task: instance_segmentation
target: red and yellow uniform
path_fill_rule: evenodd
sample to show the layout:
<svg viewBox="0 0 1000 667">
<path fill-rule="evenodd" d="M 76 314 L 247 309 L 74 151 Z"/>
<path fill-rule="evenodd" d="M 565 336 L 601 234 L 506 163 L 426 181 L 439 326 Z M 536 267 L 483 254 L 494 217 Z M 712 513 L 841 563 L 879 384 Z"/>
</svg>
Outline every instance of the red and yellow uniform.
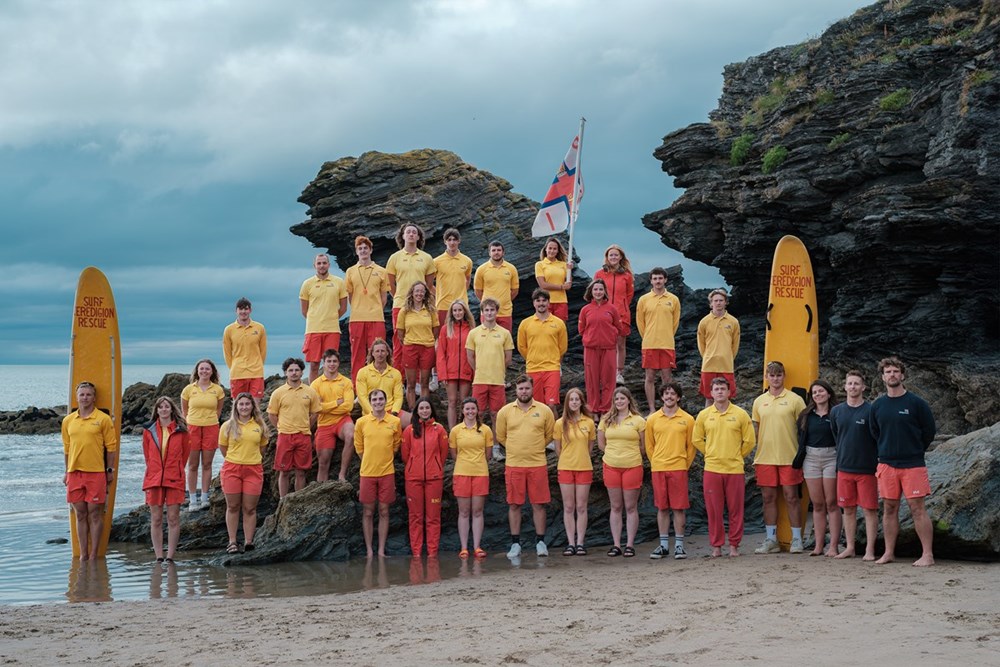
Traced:
<svg viewBox="0 0 1000 667">
<path fill-rule="evenodd" d="M 237 379 L 244 379 L 263 378 L 267 347 L 267 340 L 265 328 L 258 322 L 252 320 L 244 327 L 237 322 L 233 322 L 225 328 L 223 338 L 223 351 L 226 364 L 230 371 L 230 380 Z"/>
<path fill-rule="evenodd" d="M 630 272 L 608 272 L 602 268 L 595 272 L 594 279 L 603 279 L 606 285 L 608 301 L 618 310 L 625 327 L 625 332 L 621 335 L 626 336 L 631 332 L 631 305 L 634 295 L 634 275 Z"/>
<path fill-rule="evenodd" d="M 321 278 L 315 275 L 311 276 L 302 283 L 299 295 L 300 300 L 308 303 L 308 308 L 306 316 L 306 334 L 315 333 L 340 333 L 339 319 L 341 301 L 347 299 L 348 295 L 344 281 L 338 277 L 328 274 L 326 278 Z"/>
<path fill-rule="evenodd" d="M 460 421 L 449 433 L 449 444 L 454 453 L 455 463 L 453 473 L 453 492 L 456 497 L 466 498 L 476 496 L 485 496 L 489 494 L 489 474 L 487 456 L 493 446 L 493 433 L 487 425 L 470 428 Z"/>
<path fill-rule="evenodd" d="M 224 428 L 220 431 L 219 446 L 225 449 L 225 458 L 220 477 L 223 492 L 227 494 L 243 494 L 251 496 L 259 496 L 263 488 L 262 450 L 268 443 L 266 433 L 256 421 L 252 420 L 244 424 L 239 424 L 239 435 L 227 435 Z"/>
<path fill-rule="evenodd" d="M 702 357 L 702 371 L 716 373 L 734 373 L 734 360 L 739 348 L 740 336 L 740 326 L 738 320 L 726 312 L 720 318 L 710 313 L 700 321 L 697 332 L 697 338 L 699 351 Z"/>
<path fill-rule="evenodd" d="M 411 553 L 416 556 L 420 556 L 426 536 L 427 556 L 436 556 L 439 550 L 441 503 L 443 492 L 443 470 L 449 447 L 448 435 L 445 428 L 433 420 L 421 423 L 421 435 L 417 435 L 412 424 L 405 429 L 402 436 L 401 453 L 405 465 L 404 476 L 408 513 L 409 533 Z"/>
<path fill-rule="evenodd" d="M 339 373 L 332 380 L 323 375 L 314 380 L 310 385 L 320 399 L 320 405 L 317 425 L 320 427 L 336 425 L 346 417 L 350 416 L 353 407 L 355 395 L 350 379 Z"/>
<path fill-rule="evenodd" d="M 386 394 L 386 411 L 396 413 L 401 410 L 404 398 L 403 384 L 401 372 L 387 364 L 385 371 L 379 371 L 372 362 L 364 367 L 358 373 L 356 384 L 356 394 L 364 415 L 371 414 L 371 408 L 368 397 L 370 392 L 376 389 L 382 389 Z"/>
<path fill-rule="evenodd" d="M 743 537 L 745 489 L 744 459 L 754 448 L 754 432 L 750 417 L 745 410 L 730 404 L 724 412 L 720 412 L 714 404 L 698 412 L 692 437 L 694 447 L 704 455 L 703 485 L 710 544 L 719 549 L 725 541 L 724 511 L 728 510 L 729 522 L 729 542 L 732 547 L 738 547 Z"/>
<path fill-rule="evenodd" d="M 472 384 L 491 385 L 504 385 L 506 372 L 505 353 L 514 349 L 513 339 L 509 331 L 498 325 L 491 328 L 481 325 L 474 328 L 469 334 L 466 341 L 466 349 L 474 351 L 476 366 Z"/>
<path fill-rule="evenodd" d="M 277 427 L 279 434 L 310 434 L 310 415 L 320 412 L 321 407 L 320 396 L 309 386 L 303 383 L 294 388 L 286 384 L 275 389 L 270 398 L 267 408 L 268 413 L 277 417 Z"/>
<path fill-rule="evenodd" d="M 186 430 L 178 430 L 176 423 L 172 421 L 164 428 L 158 420 L 144 428 L 142 445 L 146 468 L 142 486 L 145 492 L 147 504 L 152 508 L 159 508 L 165 505 L 179 505 L 184 501 L 185 470 L 190 452 L 190 447 Z"/>
<path fill-rule="evenodd" d="M 797 420 L 800 413 L 805 410 L 805 404 L 801 397 L 785 387 L 776 397 L 767 391 L 755 400 L 752 407 L 752 420 L 758 424 L 758 443 L 754 464 L 781 466 L 790 466 L 798 451 L 798 435 Z"/>
<path fill-rule="evenodd" d="M 642 349 L 675 350 L 675 335 L 680 323 L 681 309 L 679 299 L 673 294 L 667 291 L 659 295 L 652 291 L 640 297 L 636 307 L 636 325 L 642 340 Z"/>
<path fill-rule="evenodd" d="M 433 347 L 435 343 L 433 329 L 438 326 L 437 315 L 425 307 L 418 310 L 410 310 L 402 307 L 397 318 L 396 328 L 404 331 L 403 345 L 420 345 L 426 347 Z"/>
<path fill-rule="evenodd" d="M 430 277 L 436 274 L 435 262 L 430 255 L 424 251 L 419 249 L 412 253 L 408 253 L 405 249 L 401 249 L 390 256 L 386 266 L 386 272 L 395 278 L 395 291 L 393 301 L 393 309 L 401 309 L 405 304 L 406 296 L 411 286 L 417 282 L 423 282 L 430 283 Z"/>
<path fill-rule="evenodd" d="M 645 449 L 653 472 L 664 471 L 688 470 L 694 460 L 696 451 L 692 440 L 695 422 L 695 418 L 681 408 L 674 415 L 669 416 L 658 410 L 649 416 L 646 421 Z"/>
<path fill-rule="evenodd" d="M 560 260 L 551 260 L 547 257 L 535 263 L 534 270 L 535 276 L 543 278 L 547 283 L 561 285 L 567 280 L 567 262 Z M 551 288 L 546 290 L 550 295 L 550 304 L 559 304 L 568 303 L 568 298 L 565 290 Z"/>
<path fill-rule="evenodd" d="M 559 457 L 557 467 L 558 483 L 563 484 L 590 484 L 593 480 L 593 464 L 591 458 L 591 450 L 596 437 L 596 428 L 594 420 L 582 414 L 578 422 L 571 422 L 567 428 L 563 417 L 554 422 L 553 436 L 559 447 Z"/>
<path fill-rule="evenodd" d="M 506 405 L 496 414 L 496 440 L 504 445 L 506 452 L 506 465 L 516 467 L 546 466 L 546 445 L 553 440 L 554 418 L 552 411 L 544 404 L 534 400 L 526 411 L 521 409 L 516 401 Z"/>
<path fill-rule="evenodd" d="M 360 477 L 382 477 L 394 474 L 394 455 L 400 449 L 402 440 L 402 430 L 399 418 L 386 412 L 380 420 L 370 413 L 359 418 L 355 430 L 355 450 L 361 457 Z"/>
<path fill-rule="evenodd" d="M 560 371 L 562 357 L 566 353 L 568 345 L 568 338 L 565 322 L 550 314 L 545 320 L 540 319 L 536 313 L 522 321 L 518 330 L 517 349 L 526 360 L 526 371 L 529 373 L 541 371 Z"/>
<path fill-rule="evenodd" d="M 219 417 L 225 398 L 225 393 L 222 387 L 212 382 L 208 388 L 202 389 L 196 382 L 188 385 L 181 392 L 182 404 L 187 407 L 186 419 L 188 427 L 188 441 L 192 451 L 208 451 L 217 449 L 219 422 Z"/>
<path fill-rule="evenodd" d="M 61 428 L 64 451 L 66 458 L 66 472 L 88 472 L 104 474 L 107 466 L 105 452 L 113 452 L 118 450 L 118 439 L 112 419 L 105 412 L 95 409 L 88 417 L 81 417 L 77 411 L 72 412 L 63 419 Z"/>
<path fill-rule="evenodd" d="M 453 323 L 453 334 L 449 336 L 447 330 L 447 325 L 442 325 L 439 331 L 436 352 L 436 370 L 440 381 L 459 381 L 471 383 L 473 374 L 466 350 L 466 345 L 471 329 L 465 320 Z"/>
<path fill-rule="evenodd" d="M 473 262 L 469 257 L 460 252 L 453 256 L 445 252 L 433 259 L 436 272 L 435 281 L 436 311 L 447 311 L 457 299 L 468 304 L 468 286 L 472 271 Z"/>
<path fill-rule="evenodd" d="M 349 323 L 351 379 L 356 382 L 357 373 L 364 366 L 369 348 L 375 339 L 386 337 L 383 297 L 389 292 L 389 282 L 386 269 L 374 263 L 366 265 L 356 264 L 348 269 L 345 276 L 345 288 L 348 294 L 350 307 Z"/>
<path fill-rule="evenodd" d="M 474 290 L 482 292 L 482 299 L 493 298 L 499 303 L 498 317 L 512 317 L 512 303 L 511 292 L 519 289 L 519 280 L 517 269 L 507 261 L 503 261 L 498 265 L 494 265 L 490 260 L 477 268 L 474 280 Z"/>
<path fill-rule="evenodd" d="M 604 432 L 606 445 L 602 461 L 606 464 L 615 468 L 626 469 L 642 465 L 642 455 L 639 445 L 640 435 L 646 431 L 646 421 L 639 415 L 630 414 L 619 423 L 609 423 L 603 420 L 598 427 L 599 431 Z"/>
</svg>

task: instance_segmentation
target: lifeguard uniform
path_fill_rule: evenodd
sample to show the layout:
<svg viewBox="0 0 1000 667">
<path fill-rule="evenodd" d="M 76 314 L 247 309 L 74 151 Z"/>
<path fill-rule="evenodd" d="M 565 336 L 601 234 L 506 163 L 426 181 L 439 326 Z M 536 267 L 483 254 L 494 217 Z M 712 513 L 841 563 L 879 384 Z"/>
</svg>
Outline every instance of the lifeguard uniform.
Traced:
<svg viewBox="0 0 1000 667">
<path fill-rule="evenodd" d="M 224 358 L 230 373 L 230 392 L 234 400 L 239 393 L 248 392 L 256 399 L 262 398 L 264 390 L 263 380 L 267 349 L 267 338 L 264 326 L 255 321 L 251 320 L 245 327 L 237 321 L 225 327 L 223 338 L 223 348 Z"/>
<path fill-rule="evenodd" d="M 624 324 L 622 336 L 627 336 L 631 331 L 631 305 L 634 295 L 634 277 L 632 273 L 627 271 L 621 272 L 608 272 L 602 268 L 595 272 L 594 280 L 601 279 L 605 282 L 607 291 L 607 299 L 618 311 Z"/>
<path fill-rule="evenodd" d="M 700 321 L 697 331 L 697 339 L 699 352 L 702 357 L 701 378 L 699 393 L 707 399 L 711 400 L 711 382 L 716 377 L 723 377 L 730 383 L 731 397 L 736 398 L 737 390 L 734 374 L 734 360 L 739 348 L 740 338 L 740 326 L 738 320 L 727 312 L 718 318 L 711 312 Z"/>
<path fill-rule="evenodd" d="M 466 341 L 466 349 L 474 352 L 475 368 L 472 384 L 473 396 L 479 405 L 480 410 L 496 413 L 503 407 L 505 399 L 506 351 L 514 349 L 514 343 L 509 331 L 498 324 L 491 328 L 481 325 L 474 328 L 469 334 Z"/>
<path fill-rule="evenodd" d="M 399 313 L 396 323 L 396 330 L 403 330 L 403 371 L 412 370 L 420 371 L 424 370 L 428 371 L 434 367 L 435 355 L 434 347 L 435 343 L 433 329 L 437 324 L 436 314 L 429 308 L 422 308 L 418 310 L 410 310 L 404 307 Z"/>
<path fill-rule="evenodd" d="M 469 498 L 477 496 L 487 496 L 489 492 L 489 473 L 486 453 L 491 451 L 494 442 L 492 430 L 487 426 L 482 424 L 474 428 L 467 427 L 463 421 L 458 423 L 449 434 L 449 447 L 455 450 L 455 463 L 453 471 L 453 493 L 458 498 Z"/>
<path fill-rule="evenodd" d="M 359 371 L 356 383 L 356 393 L 358 401 L 361 406 L 363 415 L 371 414 L 372 410 L 369 400 L 369 393 L 376 389 L 380 389 L 386 393 L 386 410 L 391 413 L 398 414 L 402 407 L 404 396 L 402 377 L 400 371 L 387 364 L 385 371 L 380 371 L 375 367 L 374 362 L 365 366 Z"/>
<path fill-rule="evenodd" d="M 299 470 L 308 470 L 312 464 L 310 414 L 320 413 L 321 403 L 318 394 L 308 385 L 302 384 L 294 388 L 286 384 L 279 387 L 272 392 L 268 405 L 268 415 L 276 415 L 278 432 L 277 447 L 274 462 L 274 470 L 280 471 Z"/>
<path fill-rule="evenodd" d="M 801 470 L 793 469 L 791 465 L 798 451 L 798 433 L 797 420 L 801 412 L 805 411 L 805 403 L 799 395 L 785 387 L 776 397 L 768 391 L 755 399 L 752 408 L 752 420 L 758 424 L 758 443 L 754 461 L 758 486 L 765 487 L 789 486 L 800 484 L 804 478 Z"/>
<path fill-rule="evenodd" d="M 147 504 L 153 510 L 161 510 L 163 505 L 180 505 L 184 502 L 185 470 L 190 452 L 190 447 L 187 431 L 178 428 L 176 423 L 172 421 L 164 428 L 158 420 L 144 428 L 142 445 L 146 468 L 142 486 Z"/>
<path fill-rule="evenodd" d="M 350 415 L 353 408 L 355 395 L 351 381 L 344 375 L 337 373 L 334 378 L 328 379 L 325 374 L 320 376 L 310 384 L 320 399 L 320 405 L 314 441 L 316 451 L 328 449 L 335 450 L 338 436 L 345 426 L 352 423 Z"/>
<path fill-rule="evenodd" d="M 436 308 L 440 327 L 444 325 L 448 310 L 455 301 L 461 301 L 468 305 L 468 287 L 472 273 L 473 262 L 469 257 L 460 252 L 453 256 L 445 252 L 433 259 L 436 271 L 435 284 Z"/>
<path fill-rule="evenodd" d="M 220 477 L 223 492 L 228 495 L 241 494 L 249 496 L 260 496 L 263 486 L 262 450 L 268 443 L 266 432 L 256 421 L 251 420 L 246 423 L 234 422 L 239 425 L 239 436 L 227 436 L 224 429 L 220 431 L 219 445 L 226 449 L 224 462 Z"/>
<path fill-rule="evenodd" d="M 527 497 L 533 505 L 551 502 L 546 461 L 546 446 L 553 439 L 554 419 L 551 409 L 544 404 L 533 400 L 527 411 L 521 409 L 517 401 L 505 405 L 498 412 L 495 420 L 496 440 L 506 448 L 505 478 L 508 504 L 523 505 Z"/>
<path fill-rule="evenodd" d="M 389 292 L 389 283 L 386 269 L 374 263 L 364 266 L 357 264 L 348 269 L 345 278 L 345 288 L 348 292 L 350 308 L 349 323 L 351 380 L 355 383 L 358 372 L 365 364 L 369 348 L 374 341 L 379 338 L 385 339 L 386 333 L 382 295 Z"/>
<path fill-rule="evenodd" d="M 406 297 L 411 286 L 417 282 L 429 283 L 429 277 L 435 275 L 436 269 L 432 257 L 427 253 L 419 249 L 412 253 L 402 249 L 391 255 L 386 266 L 387 274 L 395 279 L 395 292 L 393 297 L 392 316 L 393 333 L 392 348 L 392 365 L 398 368 L 402 368 L 403 343 L 396 330 L 396 321 L 400 310 L 405 305 Z"/>
<path fill-rule="evenodd" d="M 582 414 L 578 422 L 570 422 L 567 427 L 564 417 L 555 421 L 553 433 L 554 439 L 559 445 L 560 450 L 557 468 L 558 484 L 584 485 L 593 483 L 593 464 L 591 458 L 591 451 L 596 435 L 596 429 L 593 419 Z"/>
<path fill-rule="evenodd" d="M 107 461 L 105 453 L 117 451 L 119 443 L 112 419 L 105 413 L 95 408 L 89 416 L 81 417 L 78 410 L 67 415 L 62 421 L 61 432 L 66 460 L 67 486 L 67 502 L 72 503 L 105 504 L 107 492 Z"/>
<path fill-rule="evenodd" d="M 338 277 L 329 274 L 324 279 L 314 275 L 304 281 L 300 287 L 299 299 L 308 303 L 305 334 L 302 351 L 308 363 L 319 363 L 325 350 L 330 349 L 339 350 L 341 332 L 339 320 L 341 301 L 346 301 L 348 294 L 344 281 Z"/>
<path fill-rule="evenodd" d="M 704 455 L 703 489 L 708 523 L 710 543 L 713 547 L 721 548 L 726 537 L 722 511 L 728 509 L 730 546 L 738 548 L 743 538 L 745 487 L 744 459 L 754 448 L 754 430 L 750 417 L 744 410 L 730 403 L 725 412 L 719 412 L 714 404 L 700 411 L 695 421 L 692 439 L 695 448 Z"/>
<path fill-rule="evenodd" d="M 355 430 L 355 449 L 361 458 L 359 500 L 364 504 L 391 504 L 396 498 L 394 475 L 394 454 L 400 449 L 402 437 L 400 418 L 386 412 L 380 420 L 372 414 L 367 414 L 358 419 Z"/>
<path fill-rule="evenodd" d="M 436 556 L 439 550 L 441 505 L 443 490 L 443 467 L 448 455 L 449 441 L 445 427 L 433 420 L 421 423 L 423 428 L 420 436 L 415 435 L 412 424 L 405 429 L 402 436 L 401 453 L 405 465 L 404 476 L 409 519 L 409 536 L 412 556 L 420 556 L 426 536 L 428 557 Z"/>
<path fill-rule="evenodd" d="M 516 267 L 504 260 L 497 267 L 489 260 L 477 268 L 474 279 L 474 290 L 482 292 L 482 299 L 493 298 L 500 304 L 497 316 L 497 323 L 509 331 L 513 331 L 511 291 L 519 290 L 519 279 Z"/>
<path fill-rule="evenodd" d="M 560 401 L 561 361 L 568 348 L 568 338 L 565 322 L 551 314 L 544 321 L 535 314 L 522 321 L 518 329 L 517 348 L 526 361 L 526 372 L 533 380 L 533 398 L 549 405 L 558 405 Z"/>
<path fill-rule="evenodd" d="M 447 330 L 447 325 L 442 325 L 439 331 L 436 352 L 436 370 L 440 381 L 445 382 L 449 381 L 472 382 L 473 372 L 468 360 L 466 349 L 467 340 L 471 329 L 466 321 L 453 322 L 453 334 L 449 336 Z"/>
<path fill-rule="evenodd" d="M 181 391 L 181 397 L 187 406 L 188 439 L 191 451 L 211 451 L 216 449 L 218 445 L 219 421 L 219 406 L 223 404 L 225 399 L 225 393 L 222 387 L 214 382 L 206 389 L 202 390 L 196 381 L 188 385 Z"/>
<path fill-rule="evenodd" d="M 562 284 L 568 280 L 567 262 L 560 260 L 551 260 L 547 257 L 535 263 L 534 270 L 536 278 L 541 278 L 550 284 Z M 565 290 L 558 288 L 546 289 L 550 296 L 550 303 L 549 312 L 558 317 L 564 322 L 568 321 L 568 297 Z"/>
<path fill-rule="evenodd" d="M 626 324 L 622 321 L 620 311 L 606 299 L 602 303 L 592 302 L 584 306 L 579 313 L 578 330 L 583 339 L 585 384 L 588 409 L 596 414 L 607 412 L 611 406 L 612 394 L 615 388 L 615 378 L 617 370 L 617 338 L 627 333 Z"/>
<path fill-rule="evenodd" d="M 651 291 L 639 298 L 636 308 L 636 325 L 642 340 L 642 368 L 659 370 L 676 368 L 675 335 L 680 323 L 681 309 L 679 299 L 667 290 L 661 295 Z"/>
<path fill-rule="evenodd" d="M 687 510 L 690 506 L 688 484 L 688 471 L 695 457 L 696 450 L 692 441 L 695 418 L 685 411 L 679 408 L 674 415 L 668 416 L 661 410 L 657 410 L 647 418 L 645 444 L 646 452 L 650 462 L 654 500 L 654 504 L 658 510 Z"/>
<path fill-rule="evenodd" d="M 602 458 L 605 487 L 627 490 L 639 489 L 642 485 L 643 471 L 641 450 L 639 446 L 640 436 L 646 429 L 646 421 L 640 416 L 631 414 L 617 424 L 609 423 L 602 419 L 597 430 L 605 433 L 605 450 Z"/>
</svg>

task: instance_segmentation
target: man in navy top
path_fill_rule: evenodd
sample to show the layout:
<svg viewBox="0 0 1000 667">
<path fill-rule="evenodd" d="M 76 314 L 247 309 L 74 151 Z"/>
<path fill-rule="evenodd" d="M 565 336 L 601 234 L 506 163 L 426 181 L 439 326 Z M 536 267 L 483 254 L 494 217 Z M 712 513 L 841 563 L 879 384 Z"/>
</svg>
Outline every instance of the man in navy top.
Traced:
<svg viewBox="0 0 1000 667">
<path fill-rule="evenodd" d="M 845 376 L 845 402 L 834 406 L 830 413 L 831 428 L 836 442 L 837 456 L 837 487 L 838 505 L 843 509 L 846 549 L 835 558 L 854 558 L 857 528 L 857 507 L 861 506 L 864 514 L 866 542 L 864 561 L 875 561 L 875 544 L 878 528 L 878 496 L 876 474 L 878 459 L 876 443 L 870 432 L 871 403 L 864 400 L 865 380 L 860 371 L 850 369 Z"/>
<path fill-rule="evenodd" d="M 886 548 L 884 555 L 876 563 L 881 564 L 892 562 L 899 529 L 900 496 L 906 498 L 922 550 L 922 556 L 912 564 L 923 568 L 934 564 L 932 549 L 933 528 L 925 506 L 925 497 L 931 494 L 924 454 L 936 433 L 935 421 L 927 402 L 904 388 L 905 368 L 899 359 L 892 357 L 881 360 L 878 367 L 887 392 L 873 403 L 870 422 L 871 433 L 877 444 L 879 462 L 877 472 L 879 494 L 883 500 L 883 530 Z"/>
</svg>

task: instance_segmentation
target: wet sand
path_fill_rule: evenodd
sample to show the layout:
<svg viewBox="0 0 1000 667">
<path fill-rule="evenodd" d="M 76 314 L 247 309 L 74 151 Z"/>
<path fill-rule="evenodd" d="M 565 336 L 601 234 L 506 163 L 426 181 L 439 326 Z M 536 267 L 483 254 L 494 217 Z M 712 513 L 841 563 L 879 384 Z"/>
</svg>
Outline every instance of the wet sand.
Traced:
<svg viewBox="0 0 1000 667">
<path fill-rule="evenodd" d="M 933 568 L 913 568 L 907 558 L 890 565 L 785 555 L 754 556 L 751 549 L 759 537 L 748 536 L 741 558 L 708 559 L 707 538 L 695 535 L 685 542 L 691 557 L 684 561 L 648 559 L 652 545 L 641 545 L 635 559 L 609 558 L 597 547 L 586 558 L 564 557 L 555 550 L 547 560 L 526 555 L 517 569 L 494 553 L 485 568 L 470 562 L 462 565 L 458 577 L 435 581 L 434 568 L 413 566 L 411 580 L 432 584 L 390 586 L 376 560 L 368 574 L 371 589 L 354 593 L 274 599 L 182 599 L 4 607 L 0 616 L 0 657 L 4 664 L 339 664 L 562 664 L 715 663 L 758 660 L 779 664 L 1000 664 L 1000 565 L 941 561 Z"/>
</svg>

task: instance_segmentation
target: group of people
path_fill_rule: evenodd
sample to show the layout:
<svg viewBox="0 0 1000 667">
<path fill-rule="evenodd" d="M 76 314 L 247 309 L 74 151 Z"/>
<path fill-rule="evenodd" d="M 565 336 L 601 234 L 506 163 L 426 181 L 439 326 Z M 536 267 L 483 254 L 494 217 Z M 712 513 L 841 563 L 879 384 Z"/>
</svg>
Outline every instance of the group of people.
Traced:
<svg viewBox="0 0 1000 667">
<path fill-rule="evenodd" d="M 384 555 L 391 505 L 395 499 L 394 458 L 402 453 L 412 554 L 438 554 L 445 461 L 451 455 L 462 558 L 482 557 L 483 510 L 489 491 L 488 459 L 504 459 L 511 546 L 506 556 L 518 559 L 523 505 L 531 504 L 538 556 L 549 555 L 544 539 L 550 498 L 546 448 L 555 449 L 568 545 L 563 555 L 585 555 L 593 445 L 602 452 L 602 473 L 611 508 L 611 556 L 634 557 L 644 457 L 649 460 L 660 539 L 650 558 L 684 558 L 685 511 L 689 508 L 688 471 L 698 450 L 705 458 L 704 489 L 712 556 L 721 556 L 726 536 L 722 517 L 728 512 L 729 556 L 738 556 L 743 532 L 744 460 L 756 447 L 754 463 L 763 498 L 766 536 L 756 553 L 775 553 L 778 498 L 785 502 L 792 530 L 790 552 L 804 551 L 798 489 L 804 478 L 813 499 L 816 555 L 853 556 L 857 505 L 863 507 L 868 535 L 865 559 L 874 559 L 878 493 L 884 500 L 886 551 L 879 562 L 893 561 L 900 493 L 907 497 L 924 551 L 917 565 L 932 565 L 931 532 L 922 497 L 930 492 L 922 456 L 935 432 L 927 403 L 902 388 L 903 363 L 889 358 L 879 367 L 889 394 L 866 404 L 862 374 L 852 371 L 846 378 L 847 403 L 838 405 L 831 386 L 819 379 L 809 389 L 809 405 L 785 386 L 781 362 L 767 365 L 768 391 L 754 401 L 752 416 L 730 402 L 736 393 L 734 360 L 739 348 L 740 323 L 727 312 L 728 294 L 720 288 L 709 293 L 710 312 L 699 322 L 697 340 L 703 363 L 699 390 L 707 405 L 695 418 L 680 407 L 683 390 L 672 378 L 681 302 L 666 289 L 667 273 L 659 266 L 650 272 L 651 289 L 636 302 L 635 324 L 641 337 L 646 418 L 622 379 L 635 285 L 626 252 L 615 244 L 605 251 L 604 264 L 587 287 L 577 323 L 584 350 L 584 388 L 570 388 L 561 399 L 561 366 L 567 347 L 568 296 L 573 266 L 558 238 L 546 239 L 535 267 L 534 314 L 522 321 L 513 336 L 512 303 L 520 288 L 516 268 L 504 260 L 503 244 L 491 242 L 488 261 L 476 269 L 460 249 L 461 234 L 453 228 L 444 232 L 446 251 L 434 259 L 424 251 L 424 233 L 416 224 L 403 224 L 396 237 L 399 248 L 384 268 L 371 261 L 372 241 L 361 235 L 354 240 L 358 261 L 342 279 L 330 274 L 330 258 L 320 253 L 298 296 L 306 325 L 302 359 L 290 357 L 282 364 L 286 382 L 270 394 L 266 421 L 261 412 L 267 344 L 265 327 L 251 319 L 252 305 L 243 297 L 236 303 L 236 319 L 223 333 L 223 351 L 230 374 L 233 414 L 219 427 L 224 395 L 212 360 L 198 360 L 178 406 L 171 397 L 158 397 L 142 442 L 148 468 L 144 486 L 152 513 L 153 546 L 158 560 L 174 558 L 186 484 L 191 512 L 207 506 L 215 448 L 225 455 L 220 480 L 225 498 L 229 553 L 241 551 L 236 535 L 242 513 L 245 550 L 253 550 L 257 503 L 263 487 L 262 453 L 272 428 L 278 431 L 274 463 L 280 497 L 303 488 L 316 450 L 318 482 L 327 480 L 338 441 L 343 444 L 338 478 L 344 481 L 355 452 L 359 457 L 363 531 L 368 556 L 378 555 Z M 79 450 L 72 428 L 80 419 L 101 419 L 85 407 L 78 389 L 80 408 L 63 422 L 68 474 L 90 468 L 71 467 L 70 452 Z M 340 322 L 349 307 L 351 377 L 340 374 Z M 525 360 L 525 373 L 514 380 L 515 400 L 506 402 L 507 373 L 515 346 Z M 440 422 L 429 396 L 439 382 L 446 384 L 447 426 Z M 93 533 L 95 518 L 68 483 L 70 501 Z M 393 300 L 391 350 L 382 313 L 390 295 Z M 467 299 L 470 286 L 479 300 L 480 325 L 476 325 Z M 162 544 L 163 507 L 169 524 L 166 552 Z M 848 549 L 837 554 L 842 522 Z M 356 402 L 363 414 L 356 423 L 350 418 Z"/>
</svg>

